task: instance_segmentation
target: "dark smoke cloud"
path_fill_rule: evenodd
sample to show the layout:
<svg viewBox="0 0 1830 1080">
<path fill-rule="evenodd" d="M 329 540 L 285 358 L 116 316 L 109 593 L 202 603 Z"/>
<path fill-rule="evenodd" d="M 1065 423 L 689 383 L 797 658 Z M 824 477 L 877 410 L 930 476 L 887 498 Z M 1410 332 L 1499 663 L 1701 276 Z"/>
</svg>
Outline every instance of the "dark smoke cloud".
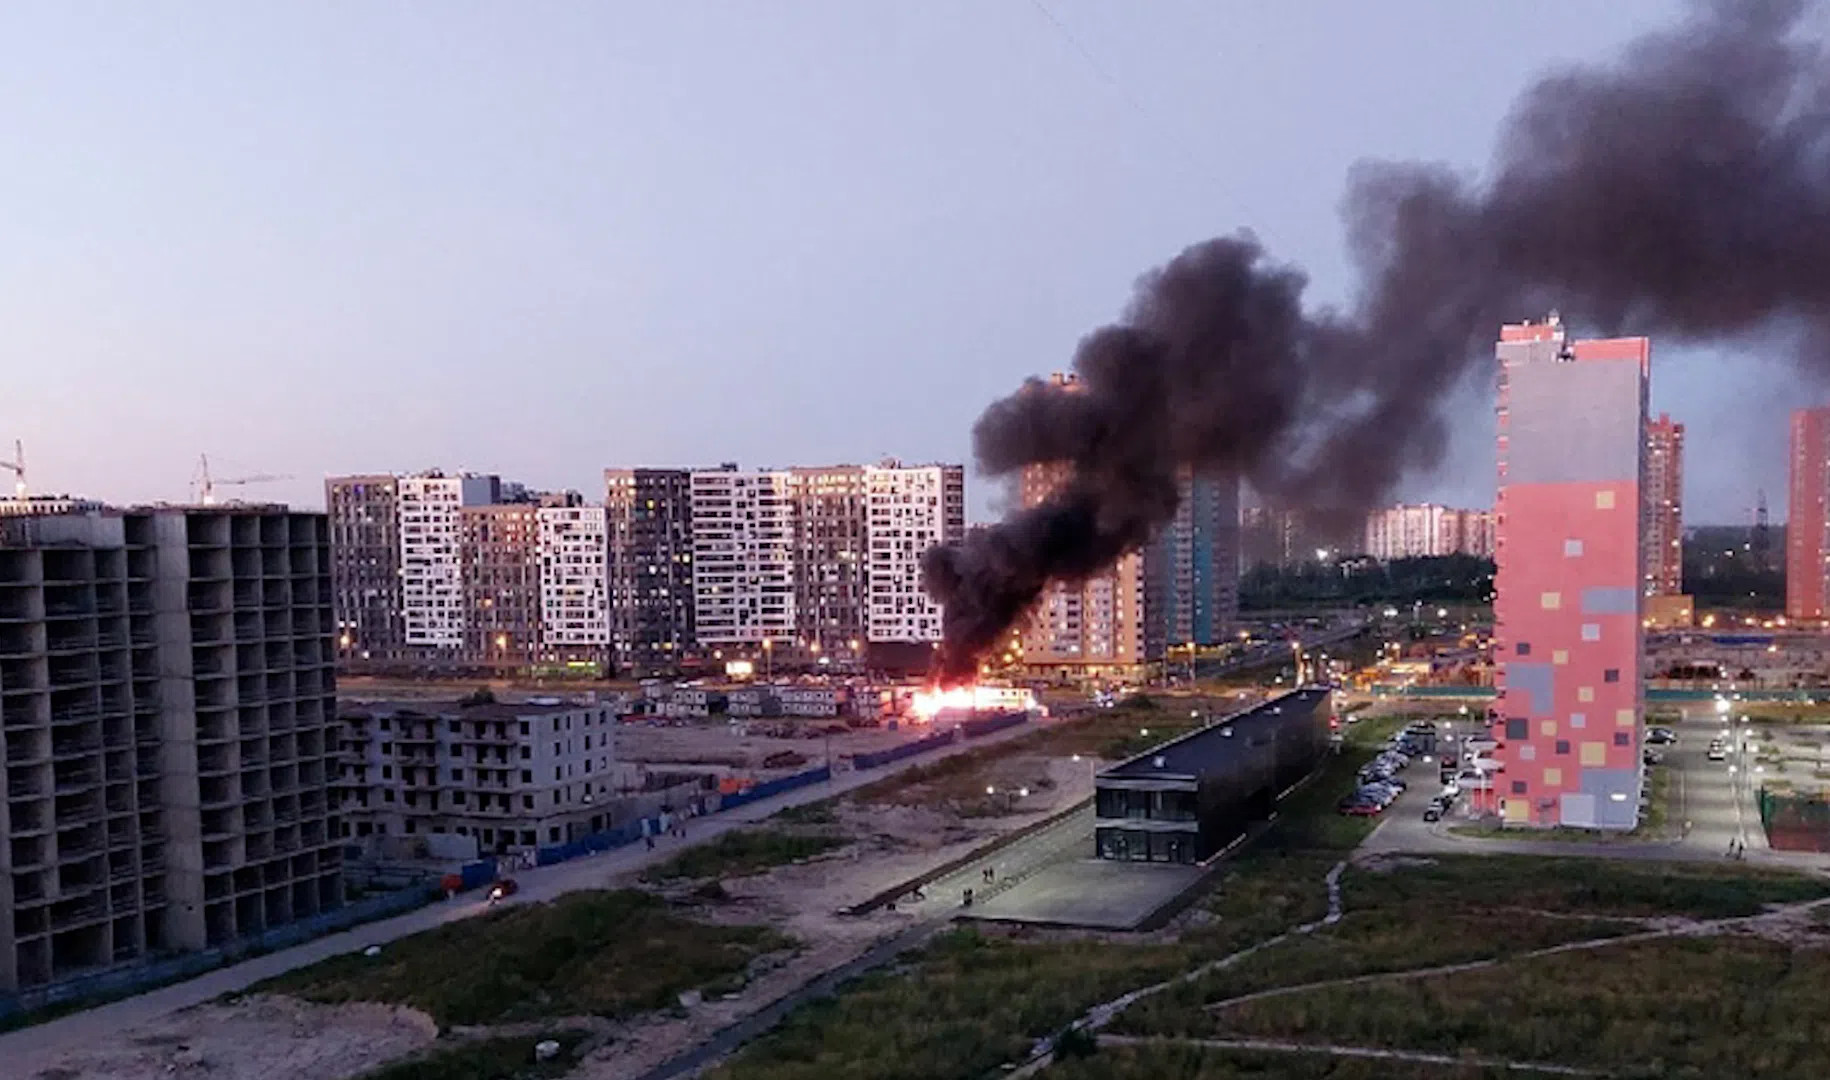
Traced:
<svg viewBox="0 0 1830 1080">
<path fill-rule="evenodd" d="M 981 656 L 1054 580 L 1082 580 L 1148 540 L 1176 511 L 1178 470 L 1185 466 L 1242 477 L 1280 503 L 1322 515 L 1355 513 L 1377 503 L 1407 471 L 1435 463 L 1446 444 L 1440 401 L 1478 358 L 1488 358 L 1498 325 L 1559 307 L 1570 322 L 1598 330 L 1703 340 L 1772 329 L 1799 335 L 1806 362 L 1830 367 L 1830 74 L 1821 42 L 1800 39 L 1804 0 L 1719 0 L 1673 31 L 1641 38 L 1614 65 L 1557 72 L 1533 85 L 1513 107 L 1487 178 L 1478 182 L 1439 167 L 1377 162 L 1355 167 L 1343 209 L 1361 290 L 1348 312 L 1304 312 L 1302 273 L 1271 261 L 1248 233 L 1198 243 L 1141 280 L 1121 322 L 1088 335 L 1076 351 L 1074 389 L 1033 380 L 987 409 L 972 432 L 981 472 L 1004 477 L 1034 463 L 1061 463 L 1068 477 L 1052 498 L 926 557 L 926 588 L 945 608 L 944 679 L 969 678 Z"/>
</svg>

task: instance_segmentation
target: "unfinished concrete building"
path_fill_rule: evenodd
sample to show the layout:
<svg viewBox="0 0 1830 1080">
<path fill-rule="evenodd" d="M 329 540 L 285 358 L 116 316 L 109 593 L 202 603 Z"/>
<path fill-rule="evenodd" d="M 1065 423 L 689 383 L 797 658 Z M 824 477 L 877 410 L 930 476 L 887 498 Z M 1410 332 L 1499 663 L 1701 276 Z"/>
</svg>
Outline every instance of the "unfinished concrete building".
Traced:
<svg viewBox="0 0 1830 1080">
<path fill-rule="evenodd" d="M 166 953 L 220 944 L 318 913 L 341 902 L 340 853 L 333 834 L 327 772 L 335 719 L 328 530 L 325 516 L 271 507 L 214 507 L 28 516 L 0 520 L 0 778 L 0 991 L 11 992 Z"/>
</svg>

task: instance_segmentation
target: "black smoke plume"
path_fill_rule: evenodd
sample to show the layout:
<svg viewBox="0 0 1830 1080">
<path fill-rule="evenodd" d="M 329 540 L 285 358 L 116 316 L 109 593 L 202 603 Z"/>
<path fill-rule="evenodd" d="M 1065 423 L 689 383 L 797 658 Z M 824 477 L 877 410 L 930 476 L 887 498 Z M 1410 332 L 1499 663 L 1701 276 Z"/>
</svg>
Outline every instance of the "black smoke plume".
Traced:
<svg viewBox="0 0 1830 1080">
<path fill-rule="evenodd" d="M 1240 476 L 1283 504 L 1323 514 L 1352 514 L 1376 503 L 1406 471 L 1436 462 L 1446 442 L 1440 402 L 1478 357 L 1489 357 L 1499 324 L 1559 308 L 1574 325 L 1700 341 L 1765 330 L 1797 334 L 1806 361 L 1830 365 L 1830 76 L 1822 43 L 1800 32 L 1805 16 L 1822 14 L 1803 0 L 1725 0 L 1699 7 L 1682 27 L 1638 40 L 1613 65 L 1556 72 L 1527 89 L 1505 122 L 1494 165 L 1481 181 L 1422 164 L 1364 163 L 1352 172 L 1343 209 L 1360 290 L 1347 312 L 1305 312 L 1302 273 L 1270 261 L 1248 233 L 1201 242 L 1141 279 L 1124 318 L 1087 336 L 1076 351 L 1072 387 L 1032 380 L 983 412 L 972 433 L 981 472 L 1004 477 L 1034 463 L 1059 463 L 1067 477 L 1052 498 L 926 556 L 925 587 L 946 608 L 940 677 L 970 678 L 980 657 L 1053 581 L 1082 580 L 1148 540 L 1175 513 L 1181 467 Z"/>
</svg>

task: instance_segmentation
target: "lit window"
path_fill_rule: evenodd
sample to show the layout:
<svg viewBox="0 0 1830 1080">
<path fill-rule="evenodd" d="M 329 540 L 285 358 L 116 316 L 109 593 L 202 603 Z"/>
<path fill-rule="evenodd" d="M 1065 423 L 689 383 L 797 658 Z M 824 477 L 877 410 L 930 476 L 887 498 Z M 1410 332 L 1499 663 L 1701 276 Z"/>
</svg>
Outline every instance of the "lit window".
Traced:
<svg viewBox="0 0 1830 1080">
<path fill-rule="evenodd" d="M 1586 623 L 1581 626 L 1581 632 L 1582 640 L 1591 642 L 1595 641 L 1599 641 L 1601 636 L 1599 624 Z"/>
<path fill-rule="evenodd" d="M 1592 686 L 1583 686 L 1578 688 L 1578 700 L 1585 703 L 1593 702 L 1594 698 L 1594 690 Z"/>
<path fill-rule="evenodd" d="M 1613 509 L 1616 503 L 1615 492 L 1611 489 L 1603 489 L 1595 493 L 1595 508 L 1606 510 Z"/>
<path fill-rule="evenodd" d="M 1563 552 L 1566 557 L 1580 557 L 1583 553 L 1583 541 L 1579 539 L 1565 539 L 1563 546 Z"/>
<path fill-rule="evenodd" d="M 1561 601 L 1560 593 L 1555 591 L 1549 591 L 1541 594 L 1541 607 L 1546 610 L 1553 610 L 1560 609 Z"/>
</svg>

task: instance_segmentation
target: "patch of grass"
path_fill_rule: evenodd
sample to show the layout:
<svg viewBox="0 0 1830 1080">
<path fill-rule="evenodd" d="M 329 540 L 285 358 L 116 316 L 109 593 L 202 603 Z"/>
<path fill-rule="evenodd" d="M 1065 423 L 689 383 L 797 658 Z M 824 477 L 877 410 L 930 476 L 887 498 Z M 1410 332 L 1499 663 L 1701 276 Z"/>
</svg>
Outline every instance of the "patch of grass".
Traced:
<svg viewBox="0 0 1830 1080">
<path fill-rule="evenodd" d="M 835 796 L 824 799 L 788 807 L 773 815 L 770 820 L 786 825 L 825 826 L 837 824 L 836 808 L 839 797 Z"/>
<path fill-rule="evenodd" d="M 774 829 L 741 829 L 727 832 L 708 842 L 697 844 L 642 872 L 642 880 L 653 883 L 684 879 L 733 877 L 756 873 L 819 855 L 848 843 L 844 838 Z"/>
<path fill-rule="evenodd" d="M 963 930 L 946 933 L 899 968 L 868 975 L 846 986 L 841 994 L 797 1009 L 776 1029 L 712 1074 L 715 1080 L 826 1080 L 835 1076 L 875 1080 L 939 1080 L 975 1077 L 1026 1054 L 1037 1039 L 1057 1033 L 1089 1004 L 1172 974 L 1185 964 L 1185 952 L 1173 946 L 1116 947 L 1093 942 L 1020 943 Z"/>
<path fill-rule="evenodd" d="M 1599 1068 L 1621 1077 L 1816 1079 L 1823 1076 L 1823 1033 L 1830 1029 L 1830 952 L 1801 950 L 1747 936 L 1676 938 L 1519 961 L 1491 969 L 1392 983 L 1371 991 L 1364 987 L 1330 988 L 1235 1006 L 1221 1011 L 1220 1020 L 1229 1033 L 1524 1059 Z"/>
<path fill-rule="evenodd" d="M 429 1052 L 362 1074 L 357 1080 L 546 1080 L 563 1076 L 575 1066 L 574 1051 L 586 1037 L 585 1032 L 566 1031 L 532 1036 L 495 1038 L 435 1048 Z M 560 1052 L 548 1061 L 536 1062 L 535 1045 L 549 1039 L 560 1043 Z"/>
<path fill-rule="evenodd" d="M 593 1015 L 616 1017 L 671 1006 L 679 993 L 745 972 L 756 957 L 791 947 L 792 940 L 767 927 L 706 924 L 680 916 L 657 897 L 635 890 L 574 892 L 549 903 L 513 906 L 455 922 L 386 945 L 381 955 L 371 959 L 358 952 L 340 955 L 257 984 L 251 992 L 281 993 L 320 1003 L 371 1001 L 404 1004 L 428 1012 L 440 1026 L 500 1023 L 560 1016 Z"/>
<path fill-rule="evenodd" d="M 1321 1054 L 1228 1051 L 1188 1045 L 1163 1044 L 1144 1046 L 1109 1046 L 1084 1059 L 1060 1061 L 1040 1074 L 1046 1080 L 1282 1080 L 1515 1080 L 1527 1074 L 1462 1064 L 1444 1065 L 1350 1058 Z"/>
<path fill-rule="evenodd" d="M 1422 917 L 1447 910 L 1528 909 L 1579 914 L 1598 918 L 1676 916 L 1708 919 L 1755 915 L 1770 904 L 1791 903 L 1830 896 L 1830 881 L 1791 872 L 1697 862 L 1624 861 L 1501 855 L 1445 855 L 1384 872 L 1355 869 L 1344 878 L 1344 897 L 1348 909 L 1409 909 Z"/>
</svg>

